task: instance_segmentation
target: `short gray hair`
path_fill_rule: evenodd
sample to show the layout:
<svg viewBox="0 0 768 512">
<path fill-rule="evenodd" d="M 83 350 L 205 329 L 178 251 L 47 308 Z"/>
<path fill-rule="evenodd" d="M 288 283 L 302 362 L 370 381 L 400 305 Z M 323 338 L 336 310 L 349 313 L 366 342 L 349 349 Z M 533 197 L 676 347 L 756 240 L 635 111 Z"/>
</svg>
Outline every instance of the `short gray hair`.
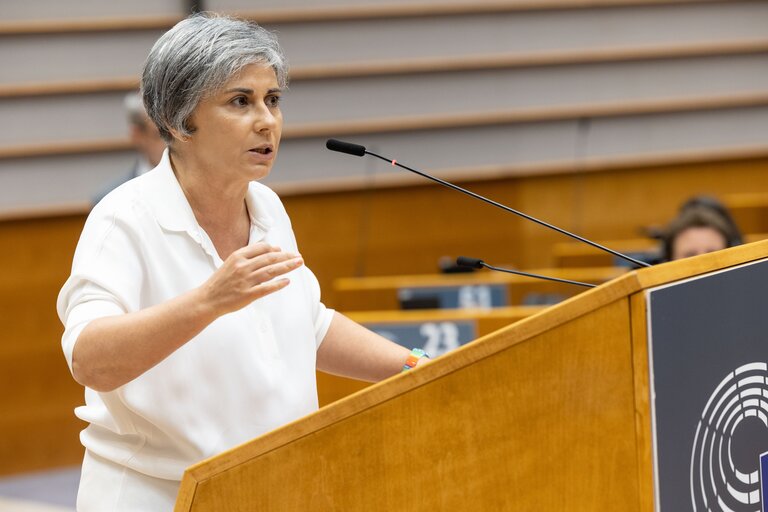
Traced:
<svg viewBox="0 0 768 512">
<path fill-rule="evenodd" d="M 141 87 L 145 107 L 148 115 L 157 126 L 161 135 L 166 142 L 172 142 L 172 129 L 184 136 L 189 136 L 193 131 L 187 121 L 199 103 L 205 96 L 215 92 L 248 64 L 261 63 L 274 69 L 279 87 L 286 88 L 288 80 L 287 64 L 275 35 L 252 22 L 205 12 L 193 15 L 181 21 L 160 37 L 151 49 L 143 68 Z"/>
</svg>

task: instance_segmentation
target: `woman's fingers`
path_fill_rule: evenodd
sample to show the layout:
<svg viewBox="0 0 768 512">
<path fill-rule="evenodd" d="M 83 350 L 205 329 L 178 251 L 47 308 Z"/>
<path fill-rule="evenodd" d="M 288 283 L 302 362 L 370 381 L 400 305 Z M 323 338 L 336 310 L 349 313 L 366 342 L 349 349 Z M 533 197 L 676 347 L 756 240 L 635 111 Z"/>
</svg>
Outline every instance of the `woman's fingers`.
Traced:
<svg viewBox="0 0 768 512">
<path fill-rule="evenodd" d="M 300 255 L 284 252 L 280 248 L 264 243 L 256 243 L 242 248 L 232 253 L 218 270 L 205 283 L 206 296 L 215 310 L 225 313 L 239 309 L 256 300 L 288 286 L 289 280 L 281 277 L 304 264 Z"/>
<path fill-rule="evenodd" d="M 276 279 L 304 265 L 300 255 L 283 251 L 278 247 L 263 243 L 259 243 L 244 247 L 238 257 L 242 259 L 238 262 L 241 272 L 246 273 L 241 277 L 247 282 L 248 292 L 252 301 L 259 298 L 275 292 L 289 284 L 289 279 Z"/>
<path fill-rule="evenodd" d="M 255 244 L 250 244 L 246 246 L 239 249 L 233 253 L 244 257 L 250 259 L 264 254 L 268 254 L 272 252 L 279 252 L 280 248 L 269 244 L 264 242 L 259 242 Z"/>
<path fill-rule="evenodd" d="M 303 257 L 296 255 L 283 253 L 285 257 L 274 258 L 270 258 L 271 262 L 263 266 L 259 266 L 251 273 L 252 282 L 255 287 L 268 282 L 279 276 L 283 275 L 296 269 L 303 265 Z"/>
<path fill-rule="evenodd" d="M 278 291 L 287 286 L 291 281 L 287 278 L 282 278 L 280 279 L 275 279 L 255 286 L 252 291 L 251 299 L 254 300 L 264 297 Z"/>
</svg>

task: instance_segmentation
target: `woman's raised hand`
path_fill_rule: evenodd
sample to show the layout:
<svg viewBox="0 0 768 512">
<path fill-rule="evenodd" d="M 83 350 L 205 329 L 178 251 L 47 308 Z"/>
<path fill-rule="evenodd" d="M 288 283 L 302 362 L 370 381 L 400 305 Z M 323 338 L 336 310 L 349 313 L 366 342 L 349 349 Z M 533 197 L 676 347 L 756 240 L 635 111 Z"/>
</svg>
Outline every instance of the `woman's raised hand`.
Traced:
<svg viewBox="0 0 768 512">
<path fill-rule="evenodd" d="M 280 290 L 289 284 L 289 279 L 278 277 L 298 268 L 304 263 L 300 255 L 286 252 L 265 242 L 249 245 L 235 251 L 225 260 L 223 264 L 201 287 L 205 301 L 218 316 L 241 309 L 255 300 Z"/>
</svg>

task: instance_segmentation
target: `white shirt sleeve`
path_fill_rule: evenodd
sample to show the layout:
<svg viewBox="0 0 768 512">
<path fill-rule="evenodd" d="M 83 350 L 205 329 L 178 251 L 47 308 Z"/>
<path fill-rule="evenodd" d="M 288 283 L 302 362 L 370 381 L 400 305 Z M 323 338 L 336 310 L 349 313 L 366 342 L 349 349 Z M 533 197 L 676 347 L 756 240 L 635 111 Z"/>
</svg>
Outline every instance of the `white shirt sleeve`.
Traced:
<svg viewBox="0 0 768 512">
<path fill-rule="evenodd" d="M 313 313 L 316 347 L 319 347 L 328 331 L 334 315 L 334 310 L 327 308 L 320 300 L 321 293 L 319 284 L 315 276 L 308 267 L 303 267 L 307 275 L 306 279 L 310 290 L 310 295 L 313 306 Z"/>
<path fill-rule="evenodd" d="M 143 273 L 134 239 L 129 230 L 114 214 L 109 215 L 101 209 L 94 209 L 86 223 L 73 260 L 72 272 L 59 294 L 57 302 L 57 312 L 65 328 L 62 338 L 62 348 L 69 367 L 72 372 L 72 356 L 77 339 L 84 328 L 94 319 L 122 314 L 139 309 L 139 297 Z"/>
</svg>

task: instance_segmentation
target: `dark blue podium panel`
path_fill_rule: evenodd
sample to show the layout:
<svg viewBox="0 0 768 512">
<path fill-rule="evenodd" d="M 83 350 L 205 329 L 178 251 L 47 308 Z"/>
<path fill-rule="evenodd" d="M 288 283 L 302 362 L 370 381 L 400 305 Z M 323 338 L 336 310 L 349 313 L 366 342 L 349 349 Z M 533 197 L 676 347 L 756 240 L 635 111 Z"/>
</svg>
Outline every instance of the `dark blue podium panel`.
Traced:
<svg viewBox="0 0 768 512">
<path fill-rule="evenodd" d="M 398 289 L 398 298 L 404 309 L 447 309 L 470 308 L 486 308 L 506 306 L 509 302 L 506 285 L 486 285 L 445 286 L 437 287 L 410 287 Z M 416 303 L 415 307 L 408 306 Z"/>
<path fill-rule="evenodd" d="M 706 511 L 760 512 L 766 510 L 765 498 L 760 493 L 765 488 L 763 455 L 768 451 L 768 260 L 750 264 L 648 291 L 652 421 L 654 432 L 654 470 L 657 512 Z"/>
<path fill-rule="evenodd" d="M 437 357 L 477 338 L 477 329 L 475 320 L 460 321 L 410 322 L 382 324 L 363 324 L 369 329 L 407 348 L 422 348 L 433 358 Z"/>
</svg>

